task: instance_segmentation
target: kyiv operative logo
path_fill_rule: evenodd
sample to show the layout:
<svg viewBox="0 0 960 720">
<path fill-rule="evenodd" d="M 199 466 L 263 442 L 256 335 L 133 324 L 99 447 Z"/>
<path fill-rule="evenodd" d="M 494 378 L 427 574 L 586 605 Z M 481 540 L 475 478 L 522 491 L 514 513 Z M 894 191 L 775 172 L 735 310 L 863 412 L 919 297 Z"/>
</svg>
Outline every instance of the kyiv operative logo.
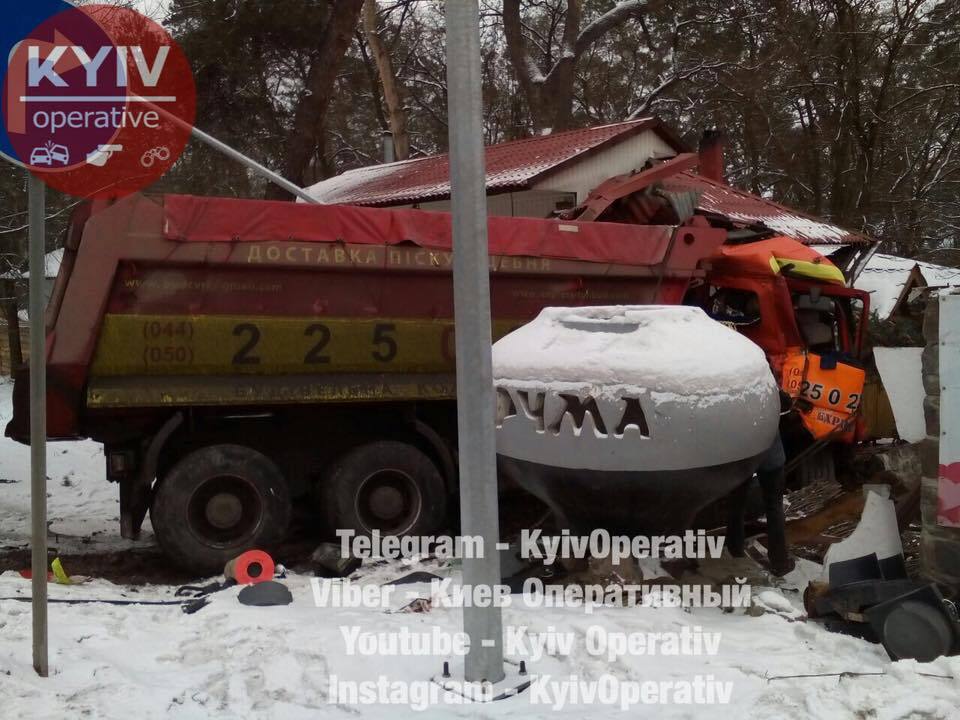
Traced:
<svg viewBox="0 0 960 720">
<path fill-rule="evenodd" d="M 5 137 L 0 142 L 0 153 L 24 165 L 52 187 L 76 196 L 125 195 L 148 186 L 164 174 L 182 152 L 190 136 L 195 110 L 195 88 L 187 58 L 162 27 L 135 11 L 108 5 L 92 5 L 76 8 L 60 2 L 42 1 L 46 14 L 19 38 L 5 38 L 7 63 L 3 70 L 2 107 Z"/>
</svg>

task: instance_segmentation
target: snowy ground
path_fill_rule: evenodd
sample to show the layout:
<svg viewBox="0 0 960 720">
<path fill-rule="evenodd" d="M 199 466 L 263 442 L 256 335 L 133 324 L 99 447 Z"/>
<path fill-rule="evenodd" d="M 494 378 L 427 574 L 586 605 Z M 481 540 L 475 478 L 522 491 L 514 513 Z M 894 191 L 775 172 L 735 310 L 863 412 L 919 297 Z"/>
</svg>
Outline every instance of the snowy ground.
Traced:
<svg viewBox="0 0 960 720">
<path fill-rule="evenodd" d="M 235 587 L 213 595 L 211 604 L 190 616 L 173 607 L 86 605 L 50 605 L 50 679 L 38 679 L 31 667 L 30 604 L 0 599 L 0 718 L 243 718 L 392 717 L 548 718 L 557 717 L 758 718 L 957 718 L 960 659 L 943 659 L 923 666 L 911 662 L 891 663 L 880 647 L 829 632 L 802 618 L 796 582 L 754 590 L 761 604 L 779 612 L 753 613 L 671 607 L 568 609 L 506 608 L 504 625 L 527 627 L 526 636 L 556 630 L 574 637 L 573 650 L 527 661 L 531 673 L 558 681 L 598 681 L 606 675 L 623 684 L 653 680 L 690 681 L 699 676 L 733 684 L 730 704 L 706 706 L 672 704 L 623 710 L 614 705 L 571 703 L 554 710 L 557 694 L 526 692 L 518 697 L 484 705 L 452 703 L 455 696 L 441 696 L 441 703 L 416 714 L 405 705 L 353 705 L 331 700 L 330 680 L 397 682 L 414 689 L 439 672 L 444 656 L 349 655 L 342 628 L 374 633 L 429 632 L 433 627 L 452 635 L 460 630 L 460 610 L 440 607 L 419 614 L 389 613 L 379 608 L 317 608 L 309 577 L 292 575 L 284 581 L 294 594 L 292 606 L 253 609 L 239 604 Z M 102 457 L 93 443 L 51 445 L 49 505 L 52 531 L 79 537 L 94 536 L 87 549 L 118 548 L 116 488 L 103 481 Z M 670 633 L 686 628 L 721 634 L 716 655 L 629 654 L 610 660 L 589 654 L 585 643 L 595 626 L 609 633 Z M 21 545 L 29 535 L 27 449 L 0 439 L 0 478 L 16 482 L 0 484 L 0 546 Z M 175 588 L 162 586 L 128 587 L 96 579 L 78 586 L 51 586 L 51 597 L 171 599 Z M 397 562 L 362 568 L 356 582 L 379 585 L 412 569 Z M 0 597 L 28 596 L 30 585 L 15 572 L 0 574 Z M 742 572 L 761 579 L 763 573 L 722 561 L 707 570 L 717 576 Z M 772 679 L 778 676 L 847 672 L 885 673 L 880 676 Z M 9 416 L 9 386 L 0 385 L 0 423 Z"/>
<path fill-rule="evenodd" d="M 53 543 L 63 552 L 81 550 L 87 552 L 102 549 L 120 549 L 134 544 L 119 537 L 119 498 L 117 486 L 106 481 L 104 458 L 101 445 L 90 441 L 69 443 L 57 442 L 48 444 L 47 476 L 48 480 L 48 525 Z M 4 437 L 0 437 L 0 548 L 28 545 L 30 534 L 30 481 L 29 468 L 30 448 Z M 0 377 L 0 436 L 12 415 L 11 399 L 12 385 L 7 379 Z M 153 537 L 148 520 L 144 536 L 149 543 Z"/>
</svg>

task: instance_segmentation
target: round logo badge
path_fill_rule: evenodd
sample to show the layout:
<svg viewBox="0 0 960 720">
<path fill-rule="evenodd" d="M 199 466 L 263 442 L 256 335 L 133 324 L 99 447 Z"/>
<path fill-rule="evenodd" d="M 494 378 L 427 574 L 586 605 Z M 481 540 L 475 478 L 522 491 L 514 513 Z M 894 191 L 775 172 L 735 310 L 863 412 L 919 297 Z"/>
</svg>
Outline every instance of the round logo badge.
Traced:
<svg viewBox="0 0 960 720">
<path fill-rule="evenodd" d="M 182 51 L 162 27 L 134 10 L 102 4 L 73 7 L 56 1 L 56 11 L 41 20 L 9 46 L 3 80 L 2 108 L 4 137 L 0 139 L 0 153 L 25 166 L 52 187 L 77 197 L 123 196 L 153 184 L 171 167 L 188 143 L 195 115 L 195 88 L 189 64 Z M 47 11 L 52 3 L 41 2 Z"/>
</svg>

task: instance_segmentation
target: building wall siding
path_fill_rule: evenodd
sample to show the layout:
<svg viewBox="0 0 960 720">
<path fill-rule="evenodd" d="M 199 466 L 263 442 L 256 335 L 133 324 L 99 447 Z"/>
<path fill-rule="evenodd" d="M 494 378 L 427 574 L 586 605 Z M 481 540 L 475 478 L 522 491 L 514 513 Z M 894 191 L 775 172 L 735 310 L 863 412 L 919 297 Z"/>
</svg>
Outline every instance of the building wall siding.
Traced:
<svg viewBox="0 0 960 720">
<path fill-rule="evenodd" d="M 661 159 L 676 156 L 676 151 L 653 131 L 646 131 L 608 148 L 587 156 L 581 160 L 552 174 L 534 186 L 534 190 L 557 190 L 577 193 L 577 203 L 583 202 L 591 190 L 610 177 L 638 170 L 651 158 Z"/>
</svg>

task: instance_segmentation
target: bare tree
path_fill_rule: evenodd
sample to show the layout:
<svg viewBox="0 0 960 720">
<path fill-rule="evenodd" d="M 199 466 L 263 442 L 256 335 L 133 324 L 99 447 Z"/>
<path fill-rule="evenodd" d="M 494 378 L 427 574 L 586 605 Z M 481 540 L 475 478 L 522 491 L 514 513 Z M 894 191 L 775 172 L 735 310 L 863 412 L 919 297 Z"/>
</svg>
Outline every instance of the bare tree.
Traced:
<svg viewBox="0 0 960 720">
<path fill-rule="evenodd" d="M 284 152 L 283 173 L 286 178 L 303 186 L 307 169 L 319 144 L 326 111 L 332 95 L 339 68 L 350 43 L 363 6 L 363 0 L 338 0 L 329 4 L 327 21 L 311 60 L 304 87 L 298 98 L 292 126 L 287 136 Z M 267 192 L 270 198 L 289 198 L 289 193 L 271 184 Z"/>
<path fill-rule="evenodd" d="M 490 144 L 548 130 L 614 122 L 654 113 L 692 144 L 706 126 L 726 129 L 729 182 L 884 240 L 884 248 L 908 254 L 960 245 L 960 4 L 955 0 L 650 0 L 480 0 L 485 143 Z M 379 130 L 394 128 L 402 158 L 404 133 L 396 130 L 402 119 L 411 156 L 445 151 L 448 138 L 442 0 L 377 0 L 360 16 L 361 0 L 203 0 L 173 0 L 167 23 L 194 65 L 204 126 L 263 162 L 305 182 L 377 161 Z M 165 181 L 164 189 L 245 196 L 262 191 L 255 180 L 199 147 L 191 147 Z M 341 44 L 349 43 L 341 62 L 331 50 L 339 22 Z M 952 250 L 936 258 L 955 260 L 960 255 Z"/>
<path fill-rule="evenodd" d="M 530 56 L 524 31 L 531 32 L 521 18 L 521 0 L 503 0 L 503 22 L 508 54 L 517 80 L 529 106 L 532 126 L 536 132 L 568 129 L 571 125 L 577 62 L 587 49 L 612 30 L 631 19 L 640 19 L 656 5 L 660 4 L 659 0 L 623 0 L 582 28 L 582 0 L 567 0 L 565 11 L 561 12 L 556 4 L 550 8 L 549 29 L 550 35 L 563 23 L 559 49 L 555 54 L 549 36 L 543 44 L 544 69 Z"/>
<path fill-rule="evenodd" d="M 395 72 L 389 48 L 380 33 L 376 0 L 365 0 L 363 12 L 363 22 L 365 37 L 375 61 L 388 117 L 389 128 L 393 136 L 394 152 L 397 160 L 406 160 L 409 156 L 409 137 L 407 129 L 407 115 L 403 100 L 403 89 Z"/>
<path fill-rule="evenodd" d="M 2 315 L 7 325 L 7 337 L 9 350 L 11 370 L 23 364 L 22 347 L 15 284 L 12 280 L 0 280 L 0 304 L 2 304 Z"/>
</svg>

